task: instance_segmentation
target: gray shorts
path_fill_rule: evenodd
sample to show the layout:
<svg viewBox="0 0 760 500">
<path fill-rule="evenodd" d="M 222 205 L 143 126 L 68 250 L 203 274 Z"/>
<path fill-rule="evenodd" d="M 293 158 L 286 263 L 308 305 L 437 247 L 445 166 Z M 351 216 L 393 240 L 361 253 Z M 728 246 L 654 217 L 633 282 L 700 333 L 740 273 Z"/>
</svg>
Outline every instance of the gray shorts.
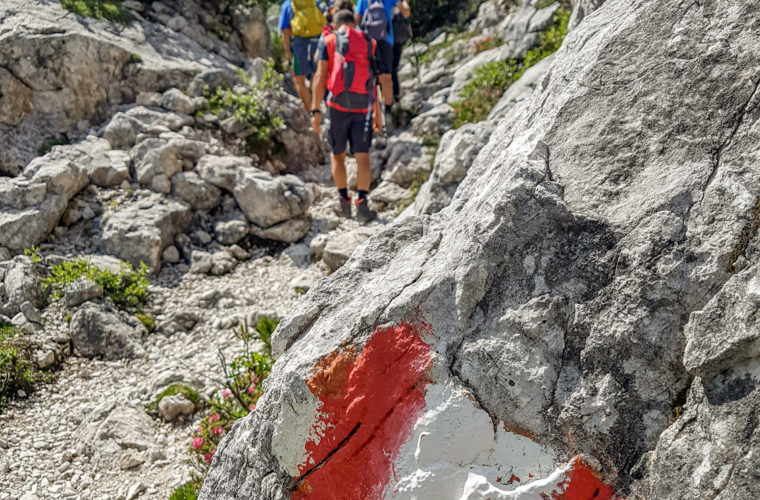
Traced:
<svg viewBox="0 0 760 500">
<path fill-rule="evenodd" d="M 293 37 L 291 40 L 291 51 L 294 56 L 293 72 L 295 76 L 305 76 L 309 77 L 316 72 L 316 63 L 315 61 L 319 37 L 306 38 L 300 37 Z"/>
</svg>

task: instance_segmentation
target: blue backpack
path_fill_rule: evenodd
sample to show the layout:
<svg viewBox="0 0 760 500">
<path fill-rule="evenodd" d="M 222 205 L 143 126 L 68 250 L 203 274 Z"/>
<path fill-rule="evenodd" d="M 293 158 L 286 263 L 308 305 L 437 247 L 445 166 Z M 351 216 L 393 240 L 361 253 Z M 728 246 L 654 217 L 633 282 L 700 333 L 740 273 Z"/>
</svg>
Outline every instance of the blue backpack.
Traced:
<svg viewBox="0 0 760 500">
<path fill-rule="evenodd" d="M 370 4 L 367 9 L 362 19 L 362 29 L 373 39 L 379 41 L 384 41 L 387 37 L 389 33 L 387 15 L 382 0 L 371 0 Z"/>
</svg>

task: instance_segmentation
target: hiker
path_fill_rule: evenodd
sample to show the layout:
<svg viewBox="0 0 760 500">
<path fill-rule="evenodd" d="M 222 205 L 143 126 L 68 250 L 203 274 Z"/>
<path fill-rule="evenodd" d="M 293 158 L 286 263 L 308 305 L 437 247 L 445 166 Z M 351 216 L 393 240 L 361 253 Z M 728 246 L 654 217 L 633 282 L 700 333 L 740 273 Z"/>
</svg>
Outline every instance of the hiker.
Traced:
<svg viewBox="0 0 760 500">
<path fill-rule="evenodd" d="M 279 27 L 281 31 L 287 60 L 292 63 L 294 80 L 296 90 L 307 111 L 311 108 L 311 96 L 309 88 L 306 83 L 307 78 L 311 79 L 315 71 L 314 56 L 323 27 L 327 24 L 325 17 L 315 0 L 284 0 L 281 9 Z"/>
<path fill-rule="evenodd" d="M 328 141 L 332 151 L 332 175 L 339 193 L 341 216 L 351 217 L 351 200 L 347 188 L 347 176 L 345 166 L 347 143 L 351 144 L 351 150 L 357 162 L 357 184 L 356 217 L 361 223 L 377 218 L 377 213 L 369 208 L 367 196 L 371 182 L 370 159 L 369 153 L 373 129 L 377 127 L 377 120 L 373 128 L 373 113 L 376 71 L 374 67 L 374 59 L 377 43 L 364 33 L 356 29 L 354 17 L 350 10 L 340 10 L 334 14 L 335 31 L 324 37 L 319 43 L 317 72 L 314 81 L 314 97 L 311 110 L 312 126 L 315 132 L 320 133 L 321 116 L 320 105 L 326 90 L 328 91 L 327 106 L 330 122 L 328 133 Z"/>
<path fill-rule="evenodd" d="M 411 11 L 407 0 L 357 0 L 355 20 L 370 37 L 377 41 L 377 51 L 376 60 L 383 103 L 385 107 L 385 118 L 386 130 L 390 130 L 392 122 L 391 108 L 393 101 L 393 85 L 392 80 L 394 35 L 392 17 L 392 9 L 397 5 L 402 16 L 409 17 Z"/>
<path fill-rule="evenodd" d="M 402 50 L 404 46 L 412 37 L 412 32 L 411 23 L 408 15 L 403 14 L 397 5 L 393 7 L 392 16 L 393 36 L 394 36 L 392 68 L 391 73 L 393 89 L 393 94 L 394 104 L 400 101 L 400 87 L 398 75 L 401 60 Z"/>
</svg>

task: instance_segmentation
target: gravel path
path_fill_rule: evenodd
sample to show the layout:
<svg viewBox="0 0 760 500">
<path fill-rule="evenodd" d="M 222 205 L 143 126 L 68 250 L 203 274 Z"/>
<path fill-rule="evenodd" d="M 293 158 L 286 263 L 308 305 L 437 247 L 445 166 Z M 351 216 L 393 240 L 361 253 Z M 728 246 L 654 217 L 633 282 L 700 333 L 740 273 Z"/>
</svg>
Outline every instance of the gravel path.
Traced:
<svg viewBox="0 0 760 500">
<path fill-rule="evenodd" d="M 0 417 L 0 499 L 68 498 L 87 499 L 167 498 L 174 488 L 189 479 L 189 468 L 185 463 L 190 436 L 198 420 L 176 425 L 163 423 L 148 416 L 143 409 L 165 385 L 177 381 L 189 383 L 208 395 L 217 385 L 210 377 L 219 378 L 221 371 L 216 349 L 222 349 L 229 359 L 242 349 L 229 327 L 243 318 L 255 319 L 261 314 L 282 317 L 300 298 L 289 283 L 295 278 L 313 280 L 324 274 L 315 263 L 300 269 L 284 254 L 278 259 L 266 256 L 243 262 L 232 273 L 218 277 L 180 273 L 166 268 L 152 288 L 153 308 L 159 322 L 171 323 L 173 315 L 198 322 L 188 331 L 151 334 L 144 342 L 146 356 L 140 359 L 110 362 L 70 357 L 53 382 L 43 386 L 28 399 L 13 402 Z"/>
</svg>

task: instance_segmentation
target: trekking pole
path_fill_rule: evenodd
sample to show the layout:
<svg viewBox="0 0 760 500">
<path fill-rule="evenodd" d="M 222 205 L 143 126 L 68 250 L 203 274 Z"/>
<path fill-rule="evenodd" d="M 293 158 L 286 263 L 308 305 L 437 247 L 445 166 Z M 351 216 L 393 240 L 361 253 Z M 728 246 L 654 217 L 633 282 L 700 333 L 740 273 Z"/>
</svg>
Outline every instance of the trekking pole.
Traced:
<svg viewBox="0 0 760 500">
<path fill-rule="evenodd" d="M 414 45 L 413 55 L 414 55 L 415 62 L 417 73 L 418 85 L 422 86 L 421 78 L 420 73 L 420 68 L 418 56 L 417 52 L 417 48 L 414 37 L 413 30 L 410 23 L 409 29 L 411 36 L 412 41 Z"/>
<path fill-rule="evenodd" d="M 369 139 L 369 132 L 371 124 L 372 118 L 373 95 L 376 91 L 375 77 L 373 76 L 371 80 L 370 90 L 369 94 L 367 110 L 365 114 L 364 135 L 364 139 L 366 143 Z"/>
</svg>

